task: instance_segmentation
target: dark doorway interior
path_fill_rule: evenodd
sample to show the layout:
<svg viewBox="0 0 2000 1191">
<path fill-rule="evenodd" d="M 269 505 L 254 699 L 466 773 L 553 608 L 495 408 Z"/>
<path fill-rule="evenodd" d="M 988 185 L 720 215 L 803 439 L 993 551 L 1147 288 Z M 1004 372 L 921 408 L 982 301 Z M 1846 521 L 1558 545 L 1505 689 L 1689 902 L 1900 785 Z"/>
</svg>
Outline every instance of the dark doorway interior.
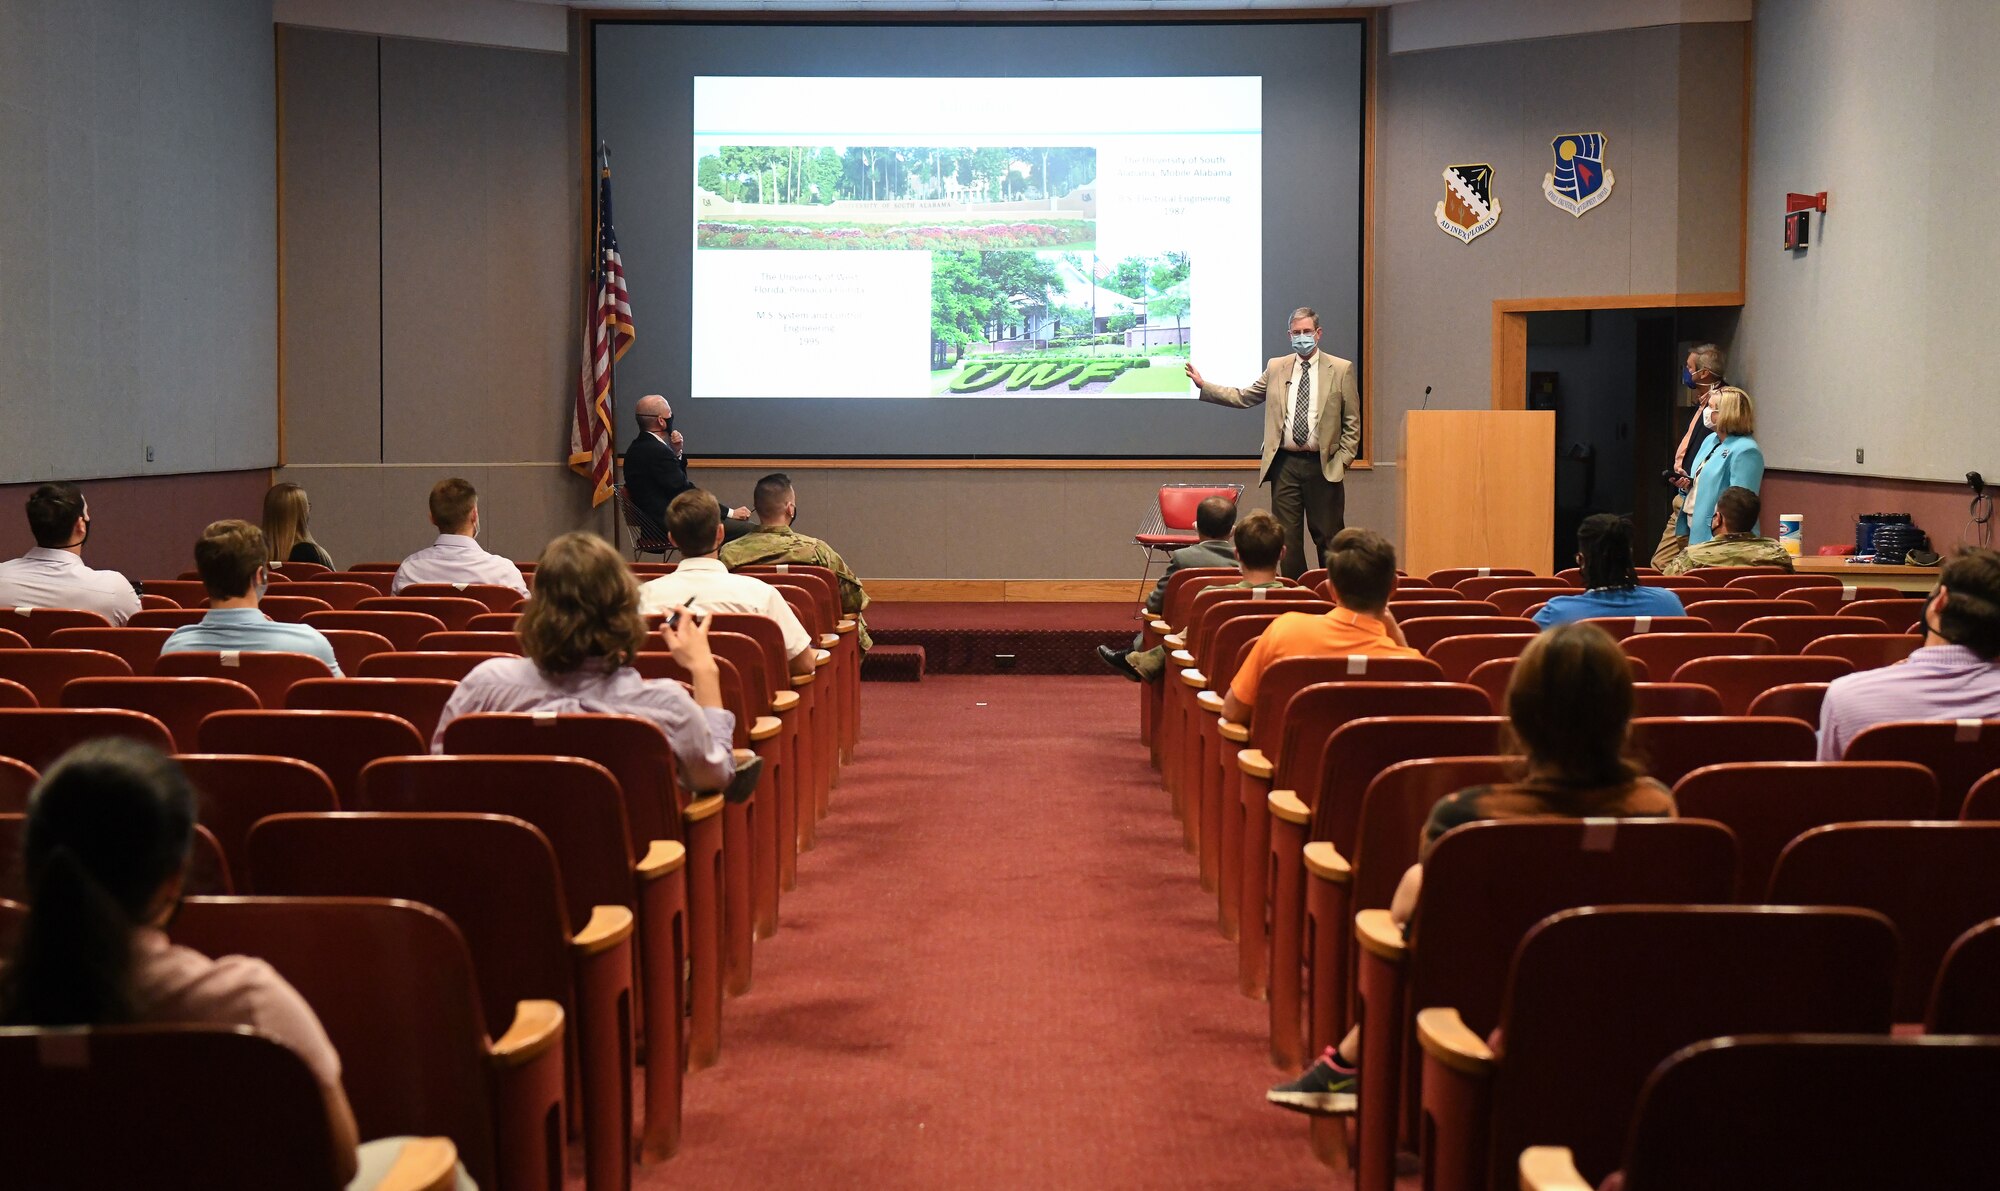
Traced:
<svg viewBox="0 0 2000 1191">
<path fill-rule="evenodd" d="M 1660 477 L 1688 423 L 1691 395 L 1680 383 L 1680 367 L 1690 347 L 1712 341 L 1729 350 L 1739 312 L 1733 308 L 1653 309 L 1537 312 L 1528 314 L 1528 406 L 1556 411 L 1556 497 L 1553 568 L 1573 566 L 1575 532 L 1584 517 L 1602 511 L 1632 516 L 1639 560 L 1650 557 L 1664 525 L 1672 493 Z"/>
</svg>

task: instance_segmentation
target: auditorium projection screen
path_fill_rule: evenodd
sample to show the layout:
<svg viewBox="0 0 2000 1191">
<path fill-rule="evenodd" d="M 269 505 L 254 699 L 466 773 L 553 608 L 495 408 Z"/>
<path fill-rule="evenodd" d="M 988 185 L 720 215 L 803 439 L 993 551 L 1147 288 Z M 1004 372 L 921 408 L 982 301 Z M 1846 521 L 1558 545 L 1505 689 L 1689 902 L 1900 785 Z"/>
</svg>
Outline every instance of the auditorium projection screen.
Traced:
<svg viewBox="0 0 2000 1191">
<path fill-rule="evenodd" d="M 905 458 L 1243 457 L 1258 452 L 1262 419 L 1198 402 L 1183 370 L 1191 358 L 1212 380 L 1246 385 L 1285 344 L 1284 322 L 1295 305 L 1319 310 L 1329 352 L 1359 357 L 1364 50 L 1359 22 L 1271 22 L 1158 25 L 759 26 L 604 22 L 596 27 L 595 131 L 611 152 L 617 228 L 638 334 L 617 372 L 622 438 L 638 395 L 665 393 L 696 457 Z"/>
</svg>

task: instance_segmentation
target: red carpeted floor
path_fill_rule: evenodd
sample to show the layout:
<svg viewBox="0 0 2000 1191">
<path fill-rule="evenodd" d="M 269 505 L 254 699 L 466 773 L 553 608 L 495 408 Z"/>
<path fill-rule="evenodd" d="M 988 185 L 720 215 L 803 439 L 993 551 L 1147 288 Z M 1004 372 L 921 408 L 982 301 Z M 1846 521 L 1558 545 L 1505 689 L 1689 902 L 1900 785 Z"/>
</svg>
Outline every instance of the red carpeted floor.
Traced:
<svg viewBox="0 0 2000 1191">
<path fill-rule="evenodd" d="M 757 946 L 754 990 L 726 1007 L 723 1063 L 689 1079 L 684 1149 L 672 1162 L 637 1170 L 639 1188 L 719 1187 L 1018 1188 L 1238 1187 L 1258 1191 L 1325 1186 L 1337 1179 L 1310 1156 L 1304 1120 L 1265 1107 L 1260 1093 L 1276 1074 L 1266 1058 L 1263 1005 L 1235 992 L 1233 947 L 1214 930 L 1214 897 L 1202 893 L 1137 737 L 1134 687 L 1116 677 L 934 676 L 917 685 L 871 684 L 862 752 L 844 776 L 816 849 L 801 858 L 799 890 L 785 896 L 780 934 Z"/>
<path fill-rule="evenodd" d="M 1109 673 L 1093 652 L 1098 644 L 1127 646 L 1140 624 L 1134 614 L 1139 602 L 1130 603 L 920 602 L 872 604 L 866 614 L 876 644 L 923 646 L 927 673 L 1079 675 Z"/>
</svg>

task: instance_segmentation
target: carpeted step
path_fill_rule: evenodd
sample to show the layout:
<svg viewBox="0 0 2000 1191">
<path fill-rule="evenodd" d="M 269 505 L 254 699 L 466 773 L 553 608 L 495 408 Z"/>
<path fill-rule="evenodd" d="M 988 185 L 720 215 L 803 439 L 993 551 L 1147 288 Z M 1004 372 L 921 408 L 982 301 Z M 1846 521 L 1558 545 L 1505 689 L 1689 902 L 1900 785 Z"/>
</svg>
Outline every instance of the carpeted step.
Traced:
<svg viewBox="0 0 2000 1191">
<path fill-rule="evenodd" d="M 920 645 L 877 644 L 865 654 L 861 676 L 864 681 L 919 682 L 924 678 L 926 650 Z"/>
</svg>

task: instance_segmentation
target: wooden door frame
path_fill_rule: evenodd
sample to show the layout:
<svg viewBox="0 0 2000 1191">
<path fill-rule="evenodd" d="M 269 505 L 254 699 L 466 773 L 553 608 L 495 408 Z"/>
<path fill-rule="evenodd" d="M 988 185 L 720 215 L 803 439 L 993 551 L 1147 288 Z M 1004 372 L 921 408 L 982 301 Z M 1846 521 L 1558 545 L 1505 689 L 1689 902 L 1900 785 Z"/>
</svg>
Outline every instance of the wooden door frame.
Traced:
<svg viewBox="0 0 2000 1191">
<path fill-rule="evenodd" d="M 1705 293 L 1576 296 L 1572 297 L 1495 299 L 1492 304 L 1491 405 L 1492 409 L 1527 409 L 1527 317 L 1530 313 L 1554 311 L 1712 307 L 1742 306 L 1742 291 Z"/>
</svg>

